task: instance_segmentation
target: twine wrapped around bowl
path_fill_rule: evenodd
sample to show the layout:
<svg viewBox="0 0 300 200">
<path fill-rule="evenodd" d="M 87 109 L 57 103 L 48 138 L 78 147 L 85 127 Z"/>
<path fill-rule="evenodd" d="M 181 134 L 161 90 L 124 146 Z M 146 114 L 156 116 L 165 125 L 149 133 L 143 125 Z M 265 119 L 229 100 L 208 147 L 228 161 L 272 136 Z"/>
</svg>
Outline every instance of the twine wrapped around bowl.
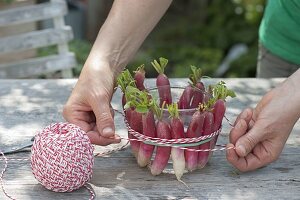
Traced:
<svg viewBox="0 0 300 200">
<path fill-rule="evenodd" d="M 93 151 L 94 149 L 88 137 L 84 131 L 76 125 L 68 123 L 55 123 L 46 127 L 36 135 L 32 148 L 31 163 L 32 172 L 37 180 L 46 188 L 52 191 L 59 192 L 70 192 L 79 188 L 91 179 L 94 160 Z"/>
</svg>

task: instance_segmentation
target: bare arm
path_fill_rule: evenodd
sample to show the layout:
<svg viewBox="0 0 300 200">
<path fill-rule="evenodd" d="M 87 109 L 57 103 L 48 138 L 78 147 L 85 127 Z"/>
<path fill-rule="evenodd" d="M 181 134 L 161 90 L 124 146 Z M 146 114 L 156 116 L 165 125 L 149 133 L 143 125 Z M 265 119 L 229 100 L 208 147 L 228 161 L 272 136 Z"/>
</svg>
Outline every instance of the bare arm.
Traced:
<svg viewBox="0 0 300 200">
<path fill-rule="evenodd" d="M 89 57 L 87 61 L 94 60 L 100 60 L 108 63 L 113 70 L 118 72 L 125 67 L 131 58 L 132 58 L 147 36 L 158 22 L 172 2 L 171 0 L 115 0 L 108 17 L 104 24 L 100 30 Z"/>
<path fill-rule="evenodd" d="M 100 30 L 96 40 L 81 73 L 78 81 L 64 108 L 63 115 L 66 120 L 79 126 L 87 132 L 92 143 L 100 145 L 106 145 L 112 143 L 116 143 L 120 141 L 115 134 L 113 115 L 110 104 L 114 88 L 114 82 L 119 73 L 127 64 L 134 55 L 142 43 L 163 15 L 171 3 L 171 0 L 115 0 L 108 17 L 104 24 Z"/>
</svg>

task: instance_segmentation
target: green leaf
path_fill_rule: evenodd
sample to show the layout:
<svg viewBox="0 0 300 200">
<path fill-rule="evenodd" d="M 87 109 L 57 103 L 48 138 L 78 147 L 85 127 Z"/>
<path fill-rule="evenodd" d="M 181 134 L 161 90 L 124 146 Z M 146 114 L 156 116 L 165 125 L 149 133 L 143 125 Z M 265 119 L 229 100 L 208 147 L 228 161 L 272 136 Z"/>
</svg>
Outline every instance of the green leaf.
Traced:
<svg viewBox="0 0 300 200">
<path fill-rule="evenodd" d="M 136 107 L 136 111 L 140 113 L 147 113 L 149 109 L 148 109 L 147 105 L 137 105 Z"/>
<path fill-rule="evenodd" d="M 167 65 L 168 63 L 168 59 L 161 57 L 159 59 L 161 68 L 164 70 L 164 69 Z"/>
<path fill-rule="evenodd" d="M 146 65 L 142 64 L 141 65 L 137 67 L 137 69 L 133 72 L 135 73 L 140 72 L 145 73 L 145 66 Z"/>
<path fill-rule="evenodd" d="M 130 104 L 132 103 L 130 101 L 126 102 L 126 104 L 124 105 L 124 109 L 127 109 L 131 107 Z"/>
<path fill-rule="evenodd" d="M 168 104 L 167 108 L 171 118 L 179 118 L 178 104 L 177 103 L 173 103 L 169 105 Z"/>
<path fill-rule="evenodd" d="M 168 60 L 166 58 L 160 57 L 159 60 L 160 63 L 159 64 L 157 60 L 155 60 L 152 62 L 151 63 L 152 65 L 159 74 L 163 74 L 164 72 L 164 70 L 168 62 Z"/>
<path fill-rule="evenodd" d="M 123 93 L 125 93 L 125 91 L 128 85 L 129 86 L 136 87 L 135 81 L 132 76 L 129 70 L 127 69 L 125 70 L 119 75 L 117 79 L 117 83 L 120 87 Z"/>
<path fill-rule="evenodd" d="M 234 91 L 230 90 L 227 91 L 227 96 L 230 96 L 232 98 L 236 97 L 236 95 Z"/>
<path fill-rule="evenodd" d="M 226 100 L 227 97 L 229 96 L 233 98 L 236 97 L 236 94 L 231 90 L 227 88 L 224 81 L 220 81 L 218 84 L 211 86 L 212 90 L 213 98 L 217 99 L 221 99 Z"/>
<path fill-rule="evenodd" d="M 202 75 L 202 71 L 201 68 L 198 68 L 192 65 L 190 66 L 191 68 L 192 74 L 189 75 L 190 83 L 191 84 L 195 86 L 201 79 Z"/>
</svg>

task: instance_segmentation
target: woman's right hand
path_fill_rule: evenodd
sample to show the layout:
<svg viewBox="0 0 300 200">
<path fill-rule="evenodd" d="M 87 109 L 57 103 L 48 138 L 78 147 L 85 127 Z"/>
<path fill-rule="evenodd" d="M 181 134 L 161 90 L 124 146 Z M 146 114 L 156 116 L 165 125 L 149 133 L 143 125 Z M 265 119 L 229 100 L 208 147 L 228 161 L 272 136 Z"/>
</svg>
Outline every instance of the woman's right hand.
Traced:
<svg viewBox="0 0 300 200">
<path fill-rule="evenodd" d="M 300 93 L 298 88 L 300 75 L 300 69 L 298 71 L 286 80 L 286 81 L 270 91 L 266 94 L 262 98 L 254 109 L 245 109 L 236 120 L 235 125 L 230 134 L 230 144 L 226 147 L 231 148 L 235 147 L 235 149 L 231 149 L 227 151 L 227 158 L 229 162 L 241 171 L 250 171 L 264 166 L 274 161 L 279 157 L 289 135 L 300 116 Z"/>
</svg>

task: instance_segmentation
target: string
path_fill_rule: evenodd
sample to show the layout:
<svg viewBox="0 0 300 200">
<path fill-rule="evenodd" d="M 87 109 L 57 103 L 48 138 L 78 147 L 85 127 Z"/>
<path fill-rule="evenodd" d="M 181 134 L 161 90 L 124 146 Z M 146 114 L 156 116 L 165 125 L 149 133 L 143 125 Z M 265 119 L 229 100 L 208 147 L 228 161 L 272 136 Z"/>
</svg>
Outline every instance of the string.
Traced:
<svg viewBox="0 0 300 200">
<path fill-rule="evenodd" d="M 194 138 L 190 138 L 170 139 L 165 139 L 146 136 L 138 132 L 131 128 L 125 116 L 124 111 L 123 112 L 116 109 L 112 109 L 116 112 L 122 115 L 124 120 L 124 122 L 128 130 L 129 134 L 130 134 L 136 137 L 137 138 L 127 138 L 121 137 L 121 140 L 122 139 L 130 141 L 137 141 L 156 146 L 165 146 L 177 148 L 184 150 L 196 152 L 207 152 L 222 151 L 226 150 L 235 149 L 235 147 L 227 147 L 224 145 L 214 145 L 221 148 L 203 149 L 197 149 L 185 148 L 188 147 L 197 146 L 205 143 L 208 142 L 220 134 L 222 127 L 221 127 L 216 131 L 208 135 L 198 137 Z M 233 127 L 234 126 L 225 115 L 224 117 L 231 127 Z"/>
<path fill-rule="evenodd" d="M 10 199 L 15 200 L 14 198 L 7 193 L 4 187 L 4 179 L 3 181 L 4 174 L 8 166 L 8 160 L 4 154 L 4 153 L 0 151 L 1 156 L 4 158 L 4 167 L 2 171 L 1 170 L 0 179 L 1 188 L 4 194 Z"/>
</svg>

